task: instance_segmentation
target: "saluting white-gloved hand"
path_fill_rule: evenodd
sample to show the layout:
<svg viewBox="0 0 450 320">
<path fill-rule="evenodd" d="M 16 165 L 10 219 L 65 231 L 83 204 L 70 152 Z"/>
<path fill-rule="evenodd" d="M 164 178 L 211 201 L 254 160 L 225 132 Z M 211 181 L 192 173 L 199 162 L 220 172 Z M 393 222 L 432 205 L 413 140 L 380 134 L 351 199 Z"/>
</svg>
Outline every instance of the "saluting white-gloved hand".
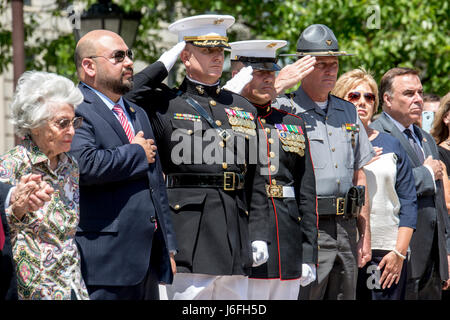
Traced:
<svg viewBox="0 0 450 320">
<path fill-rule="evenodd" d="M 304 287 L 311 283 L 311 282 L 315 281 L 316 277 L 316 266 L 313 264 L 302 264 L 302 275 L 300 279 L 300 285 Z"/>
<path fill-rule="evenodd" d="M 252 242 L 253 263 L 252 267 L 256 267 L 261 265 L 267 262 L 269 256 L 268 253 L 268 249 L 267 244 L 265 241 L 261 241 L 257 240 Z"/>
<path fill-rule="evenodd" d="M 253 68 L 250 66 L 241 69 L 233 78 L 228 81 L 227 82 L 222 88 L 235 93 L 240 94 L 245 86 L 253 79 L 252 72 L 253 74 Z"/>
<path fill-rule="evenodd" d="M 180 54 L 185 47 L 186 43 L 185 41 L 181 41 L 174 46 L 170 49 L 162 54 L 158 60 L 159 61 L 163 63 L 167 71 L 169 72 L 177 60 Z"/>
</svg>

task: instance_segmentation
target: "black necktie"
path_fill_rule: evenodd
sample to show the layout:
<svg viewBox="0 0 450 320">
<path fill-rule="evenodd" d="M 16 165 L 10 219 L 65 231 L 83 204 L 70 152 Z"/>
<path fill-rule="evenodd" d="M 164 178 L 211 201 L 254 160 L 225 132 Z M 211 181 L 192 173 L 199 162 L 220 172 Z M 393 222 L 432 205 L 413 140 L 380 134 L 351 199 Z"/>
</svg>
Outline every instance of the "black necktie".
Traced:
<svg viewBox="0 0 450 320">
<path fill-rule="evenodd" d="M 417 155 L 421 163 L 425 162 L 424 161 L 424 156 L 422 151 L 420 147 L 414 138 L 413 138 L 411 130 L 407 128 L 407 129 L 404 130 L 404 132 L 407 136 L 410 144 L 413 148 Z"/>
</svg>

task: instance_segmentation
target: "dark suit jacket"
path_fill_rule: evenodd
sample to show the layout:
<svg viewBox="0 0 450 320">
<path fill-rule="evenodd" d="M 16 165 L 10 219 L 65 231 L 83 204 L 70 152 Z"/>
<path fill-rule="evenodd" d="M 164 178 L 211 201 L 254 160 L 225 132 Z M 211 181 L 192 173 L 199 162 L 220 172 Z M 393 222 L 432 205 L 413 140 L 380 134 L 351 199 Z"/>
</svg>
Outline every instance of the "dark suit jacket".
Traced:
<svg viewBox="0 0 450 320">
<path fill-rule="evenodd" d="M 6 200 L 7 195 L 11 186 L 7 184 L 0 183 L 0 215 L 1 217 L 0 221 L 3 225 L 3 229 L 5 234 L 5 241 L 4 245 L 3 250 L 0 251 L 0 300 L 18 300 L 17 291 L 17 283 L 15 269 L 13 260 L 12 249 L 10 238 L 9 230 L 5 214 L 5 209 L 4 205 Z"/>
<path fill-rule="evenodd" d="M 176 250 L 176 245 L 158 152 L 155 163 L 149 165 L 143 148 L 136 144 L 130 144 L 121 125 L 110 109 L 106 106 L 96 93 L 82 83 L 78 86 L 84 95 L 84 101 L 76 110 L 76 115 L 84 118 L 82 127 L 77 129 L 73 140 L 71 152 L 78 161 L 80 170 L 80 221 L 76 239 L 79 246 L 82 259 L 82 270 L 84 279 L 87 285 L 127 286 L 136 285 L 142 281 L 148 270 L 150 262 L 156 268 L 160 281 L 171 283 L 173 278 L 169 257 L 169 250 Z M 123 99 L 136 133 L 143 130 L 146 139 L 155 139 L 146 113 L 139 107 Z M 155 225 L 155 217 L 160 231 L 155 234 L 160 237 L 154 237 Z"/>
<path fill-rule="evenodd" d="M 412 165 L 417 195 L 418 213 L 417 227 L 414 233 L 410 244 L 411 250 L 411 267 L 412 273 L 409 277 L 418 278 L 422 276 L 425 270 L 427 262 L 430 257 L 435 231 L 437 231 L 438 255 L 432 258 L 439 263 L 440 276 L 442 280 L 448 279 L 447 253 L 446 246 L 446 229 L 447 211 L 444 198 L 443 187 L 441 179 L 436 181 L 436 190 L 435 190 L 432 177 L 428 169 L 422 165 L 413 149 L 404 135 L 384 112 L 381 116 L 370 125 L 373 129 L 390 134 L 398 139 L 406 151 Z M 420 128 L 414 125 L 414 129 L 415 133 L 422 142 L 422 146 L 425 154 L 425 158 L 431 155 L 435 159 L 439 160 L 438 150 L 435 142 L 431 135 Z"/>
</svg>

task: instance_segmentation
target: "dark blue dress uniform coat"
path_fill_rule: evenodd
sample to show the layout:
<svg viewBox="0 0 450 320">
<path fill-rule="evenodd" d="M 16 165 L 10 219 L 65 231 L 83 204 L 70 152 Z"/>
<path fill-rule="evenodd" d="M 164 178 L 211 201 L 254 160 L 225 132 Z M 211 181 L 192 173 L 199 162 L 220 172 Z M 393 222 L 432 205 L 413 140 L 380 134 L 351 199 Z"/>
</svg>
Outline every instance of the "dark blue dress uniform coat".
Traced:
<svg viewBox="0 0 450 320">
<path fill-rule="evenodd" d="M 266 187 L 268 192 L 267 199 L 270 209 L 270 231 L 269 258 L 267 263 L 252 269 L 252 278 L 278 279 L 285 280 L 300 278 L 302 274 L 302 263 L 317 264 L 318 249 L 317 242 L 318 227 L 317 222 L 315 176 L 309 148 L 309 144 L 303 120 L 299 117 L 274 108 L 269 105 L 263 106 L 256 105 L 258 113 L 258 125 L 265 134 L 265 143 L 261 143 L 268 148 L 260 148 L 260 155 L 266 158 L 267 175 L 264 175 Z M 284 187 L 291 187 L 294 192 L 280 197 L 279 191 Z M 290 144 L 288 140 L 280 141 L 278 134 L 295 136 Z"/>
<path fill-rule="evenodd" d="M 72 144 L 71 152 L 77 160 L 80 168 L 80 221 L 76 236 L 82 259 L 82 273 L 87 286 L 133 286 L 142 282 L 151 265 L 157 273 L 159 281 L 171 283 L 173 278 L 169 256 L 169 250 L 176 250 L 176 242 L 170 216 L 167 195 L 158 151 L 155 163 L 149 164 L 142 146 L 130 143 L 119 121 L 94 91 L 81 83 L 79 87 L 84 96 L 84 101 L 75 111 L 76 115 L 83 117 L 83 125 L 76 131 Z M 144 110 L 136 105 L 124 99 L 124 103 L 136 133 L 143 130 L 145 139 L 154 139 L 152 128 Z"/>
<path fill-rule="evenodd" d="M 256 162 L 250 160 L 251 153 L 256 154 L 257 150 L 250 151 L 250 141 L 255 138 L 247 128 L 248 134 L 232 129 L 225 108 L 239 110 L 243 118 L 252 115 L 253 119 L 245 119 L 254 123 L 256 118 L 256 109 L 245 98 L 225 90 L 221 90 L 218 85 L 206 86 L 185 79 L 179 89 L 172 90 L 162 84 L 158 89 L 146 83 L 148 68 L 135 76 L 137 87 L 126 96 L 146 110 L 152 123 L 166 178 L 182 176 L 192 180 L 192 185 L 184 187 L 179 185 L 175 186 L 168 182 L 168 194 L 178 245 L 178 251 L 175 257 L 178 272 L 217 275 L 249 275 L 252 263 L 251 242 L 255 240 L 267 241 L 268 207 L 263 178 L 256 172 Z M 239 174 L 233 178 L 242 182 L 243 186 L 234 190 L 224 190 L 224 186 L 208 187 L 209 181 L 202 186 L 192 179 L 210 179 L 205 177 L 211 175 L 219 179 L 226 172 Z M 211 117 L 217 126 L 230 133 L 231 137 L 226 142 L 222 140 L 203 117 L 185 100 L 189 97 L 193 98 Z"/>
</svg>

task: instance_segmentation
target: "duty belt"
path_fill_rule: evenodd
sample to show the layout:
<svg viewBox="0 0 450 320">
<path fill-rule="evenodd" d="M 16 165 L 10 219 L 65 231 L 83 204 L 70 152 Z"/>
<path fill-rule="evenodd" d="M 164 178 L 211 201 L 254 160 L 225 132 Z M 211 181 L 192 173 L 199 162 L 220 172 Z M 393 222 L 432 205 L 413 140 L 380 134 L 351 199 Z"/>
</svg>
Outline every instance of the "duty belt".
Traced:
<svg viewBox="0 0 450 320">
<path fill-rule="evenodd" d="M 239 173 L 231 172 L 223 172 L 223 174 L 210 174 L 190 173 L 170 174 L 166 176 L 166 186 L 169 188 L 183 187 L 206 188 L 220 188 L 226 191 L 232 191 L 244 188 L 244 175 Z"/>
<path fill-rule="evenodd" d="M 318 212 L 319 216 L 337 216 L 344 215 L 345 211 L 345 198 L 341 197 L 318 197 Z"/>
</svg>

